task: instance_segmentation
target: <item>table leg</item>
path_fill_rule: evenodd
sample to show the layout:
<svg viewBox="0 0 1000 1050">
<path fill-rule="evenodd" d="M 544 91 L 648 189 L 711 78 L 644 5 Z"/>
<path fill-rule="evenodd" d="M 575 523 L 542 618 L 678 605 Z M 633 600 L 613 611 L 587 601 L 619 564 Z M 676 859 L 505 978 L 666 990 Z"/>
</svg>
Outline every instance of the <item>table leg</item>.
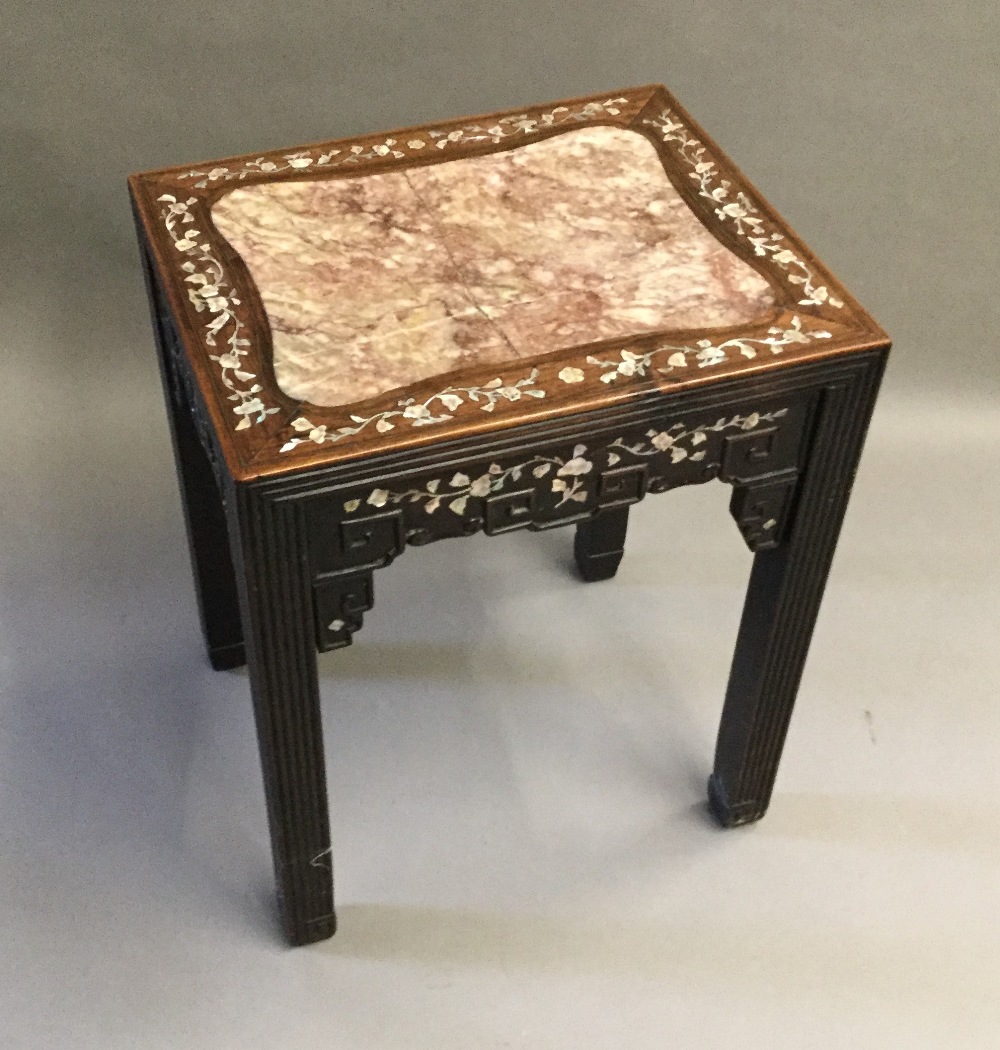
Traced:
<svg viewBox="0 0 1000 1050">
<path fill-rule="evenodd" d="M 574 541 L 574 554 L 579 571 L 586 582 L 594 582 L 614 577 L 622 560 L 629 513 L 628 506 L 601 511 L 594 517 L 577 525 Z"/>
<path fill-rule="evenodd" d="M 175 404 L 171 405 L 175 450 L 181 494 L 201 623 L 211 665 L 216 671 L 239 667 L 246 663 L 236 583 L 223 505 L 212 469 L 195 432 L 189 408 Z"/>
<path fill-rule="evenodd" d="M 245 657 L 236 583 L 222 498 L 212 466 L 198 436 L 187 395 L 180 377 L 170 343 L 171 338 L 157 304 L 158 298 L 148 263 L 144 258 L 151 305 L 151 311 L 164 388 L 200 619 L 211 665 L 217 670 L 239 667 L 245 663 Z"/>
<path fill-rule="evenodd" d="M 776 549 L 760 551 L 755 556 L 719 732 L 714 771 L 709 783 L 709 802 L 718 821 L 727 827 L 759 820 L 767 809 L 806 656 L 882 372 L 884 356 L 876 356 L 822 390 L 819 415 L 800 486 L 799 502 L 785 539 Z"/>
<path fill-rule="evenodd" d="M 328 938 L 335 932 L 332 863 L 311 589 L 305 550 L 306 540 L 302 509 L 293 502 L 272 499 L 244 489 L 237 492 L 238 505 L 233 526 L 250 677 L 280 909 L 285 933 L 292 944 L 305 944 Z"/>
</svg>

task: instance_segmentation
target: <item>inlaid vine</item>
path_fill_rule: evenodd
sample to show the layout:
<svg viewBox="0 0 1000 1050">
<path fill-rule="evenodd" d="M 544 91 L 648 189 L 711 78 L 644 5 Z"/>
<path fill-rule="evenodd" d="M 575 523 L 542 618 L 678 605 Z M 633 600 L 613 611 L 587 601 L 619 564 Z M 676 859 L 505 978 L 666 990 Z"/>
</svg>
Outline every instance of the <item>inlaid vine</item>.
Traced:
<svg viewBox="0 0 1000 1050">
<path fill-rule="evenodd" d="M 654 127 L 663 139 L 692 170 L 687 174 L 698 184 L 698 194 L 713 205 L 715 215 L 722 223 L 731 222 L 737 234 L 747 239 L 753 247 L 755 256 L 766 258 L 784 272 L 788 282 L 802 287 L 802 297 L 798 305 L 843 307 L 843 301 L 833 295 L 825 285 L 819 283 L 809 267 L 785 242 L 785 237 L 775 225 L 762 214 L 747 194 L 738 189 L 734 194 L 732 183 L 721 177 L 717 164 L 705 145 L 690 132 L 670 109 L 655 118 L 642 120 L 644 124 Z"/>
<path fill-rule="evenodd" d="M 529 477 L 535 482 L 549 477 L 548 490 L 556 498 L 552 510 L 571 502 L 586 503 L 601 470 L 617 466 L 624 456 L 643 458 L 662 456 L 672 466 L 687 460 L 698 462 L 704 459 L 709 434 L 731 430 L 752 431 L 764 423 L 774 422 L 787 414 L 786 408 L 767 413 L 753 412 L 747 415 L 736 415 L 689 427 L 681 421 L 661 430 L 649 429 L 644 438 L 630 443 L 621 436 L 591 453 L 585 444 L 577 444 L 569 457 L 538 455 L 507 467 L 494 462 L 476 479 L 463 472 L 429 480 L 420 487 L 397 491 L 379 487 L 373 488 L 365 499 L 354 498 L 345 502 L 344 509 L 349 514 L 355 513 L 364 505 L 376 508 L 407 503 L 422 504 L 426 513 L 432 514 L 444 508 L 459 516 L 467 515 L 470 499 L 479 499 L 502 492 L 508 484 Z"/>
<path fill-rule="evenodd" d="M 194 197 L 180 202 L 173 195 L 163 194 L 157 200 L 167 205 L 160 214 L 174 247 L 186 260 L 180 264 L 190 301 L 198 313 L 208 315 L 203 334 L 206 345 L 211 351 L 223 337 L 228 349 L 219 354 L 209 353 L 210 358 L 219 365 L 222 382 L 229 391 L 228 400 L 235 403 L 232 411 L 240 418 L 234 429 L 241 430 L 264 421 L 266 416 L 280 411 L 277 407 L 267 408 L 259 396 L 263 388 L 256 380 L 256 374 L 243 368 L 242 358 L 248 354 L 251 343 L 245 334 L 246 327 L 233 308 L 242 303 L 228 281 L 222 264 L 212 251 L 210 244 L 202 240 L 203 234 L 193 226 L 195 219 L 190 209 L 197 202 Z"/>
<path fill-rule="evenodd" d="M 547 112 L 533 116 L 525 113 L 499 117 L 494 122 L 471 123 L 462 127 L 414 132 L 402 138 L 389 137 L 365 144 L 290 152 L 277 159 L 261 157 L 247 161 L 234 168 L 218 165 L 206 170 L 194 169 L 177 175 L 178 180 L 196 179 L 195 188 L 204 188 L 213 183 L 245 179 L 251 175 L 272 175 L 286 171 L 328 170 L 392 158 L 398 160 L 432 149 L 445 150 L 458 144 L 500 143 L 505 140 L 529 135 L 550 128 L 620 116 L 622 106 L 631 103 L 627 98 L 611 98 L 602 102 L 593 101 L 573 106 L 558 106 Z"/>
<path fill-rule="evenodd" d="M 656 372 L 664 375 L 692 365 L 701 368 L 715 367 L 731 359 L 732 353 L 749 360 L 756 358 L 761 349 L 777 356 L 785 346 L 793 344 L 807 344 L 814 340 L 831 338 L 831 333 L 824 329 L 806 329 L 798 316 L 792 316 L 788 328 L 773 326 L 768 329 L 767 335 L 759 337 L 732 337 L 721 342 L 706 338 L 698 340 L 692 345 L 686 344 L 659 343 L 646 352 L 637 352 L 627 349 L 620 350 L 618 359 L 601 358 L 591 355 L 586 358 L 587 363 L 602 369 L 600 380 L 605 383 L 612 383 L 623 377 L 646 376 L 655 361 L 666 355 L 664 364 L 655 368 Z M 574 375 L 568 379 L 560 374 L 564 381 L 578 381 L 576 375 L 579 370 L 574 370 Z M 580 371 L 580 379 L 585 377 Z"/>
<path fill-rule="evenodd" d="M 545 397 L 545 391 L 534 386 L 540 371 L 534 367 L 528 376 L 507 384 L 499 377 L 481 386 L 450 386 L 420 402 L 413 398 L 402 399 L 393 407 L 368 416 L 350 415 L 351 424 L 333 428 L 323 425 L 316 426 L 304 417 L 298 417 L 290 424 L 293 430 L 301 433 L 308 432 L 305 436 L 292 438 L 280 448 L 279 452 L 286 452 L 305 442 L 311 441 L 320 445 L 358 434 L 370 426 L 378 433 L 383 434 L 392 430 L 402 422 L 416 427 L 442 423 L 454 419 L 454 412 L 468 401 L 475 402 L 481 411 L 492 412 L 500 401 L 514 402 L 526 397 L 538 399 Z"/>
</svg>

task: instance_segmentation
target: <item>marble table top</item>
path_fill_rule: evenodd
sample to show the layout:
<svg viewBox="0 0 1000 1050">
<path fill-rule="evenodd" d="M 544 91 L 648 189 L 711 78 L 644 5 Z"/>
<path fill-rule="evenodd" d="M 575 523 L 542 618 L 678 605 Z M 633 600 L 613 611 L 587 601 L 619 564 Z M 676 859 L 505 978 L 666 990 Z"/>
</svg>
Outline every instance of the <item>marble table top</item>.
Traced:
<svg viewBox="0 0 1000 1050">
<path fill-rule="evenodd" d="M 720 243 L 691 210 L 668 177 L 652 143 L 636 130 L 596 125 L 499 152 L 386 173 L 262 183 L 233 189 L 215 201 L 211 213 L 215 226 L 245 261 L 270 324 L 276 383 L 287 396 L 321 406 L 344 406 L 456 369 L 528 358 L 583 344 L 665 330 L 715 328 L 748 323 L 773 309 L 775 298 L 770 282 Z"/>
<path fill-rule="evenodd" d="M 886 344 L 887 336 L 661 84 L 134 174 L 129 185 L 159 326 L 233 478 L 254 480 L 357 460 L 620 408 L 714 383 L 761 379 L 765 373 Z"/>
</svg>

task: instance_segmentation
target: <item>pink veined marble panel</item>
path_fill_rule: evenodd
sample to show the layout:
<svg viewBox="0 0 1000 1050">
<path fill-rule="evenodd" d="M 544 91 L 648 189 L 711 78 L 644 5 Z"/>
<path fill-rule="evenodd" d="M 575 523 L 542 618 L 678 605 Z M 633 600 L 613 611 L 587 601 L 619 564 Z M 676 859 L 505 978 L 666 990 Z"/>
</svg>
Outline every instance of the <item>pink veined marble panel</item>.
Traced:
<svg viewBox="0 0 1000 1050">
<path fill-rule="evenodd" d="M 589 342 L 678 328 L 726 326 L 749 322 L 771 309 L 774 299 L 768 281 L 718 242 L 695 217 L 668 179 L 652 144 L 632 130 L 598 127 L 567 132 L 548 140 L 485 157 L 461 159 L 392 174 L 259 185 L 237 189 L 215 202 L 214 223 L 245 261 L 261 297 L 272 329 L 274 370 L 278 384 L 289 396 L 323 406 L 345 405 L 458 368 L 536 356 Z"/>
</svg>

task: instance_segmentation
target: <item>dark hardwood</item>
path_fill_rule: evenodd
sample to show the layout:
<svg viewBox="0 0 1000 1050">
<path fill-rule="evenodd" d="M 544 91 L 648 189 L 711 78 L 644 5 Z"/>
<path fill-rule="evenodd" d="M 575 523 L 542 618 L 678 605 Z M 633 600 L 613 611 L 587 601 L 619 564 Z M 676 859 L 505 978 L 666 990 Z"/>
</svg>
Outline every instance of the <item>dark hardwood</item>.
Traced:
<svg viewBox="0 0 1000 1050">
<path fill-rule="evenodd" d="M 327 938 L 335 931 L 332 862 L 316 653 L 303 509 L 300 502 L 246 488 L 239 492 L 233 517 L 240 585 L 240 603 L 244 622 L 252 695 L 265 789 L 273 859 L 282 923 L 290 943 L 299 945 Z"/>
<path fill-rule="evenodd" d="M 780 294 L 774 316 L 724 336 L 752 337 L 801 315 L 825 326 L 822 340 L 791 345 L 786 355 L 736 359 L 715 371 L 692 368 L 679 379 L 637 374 L 626 383 L 550 383 L 551 397 L 505 403 L 494 413 L 471 412 L 439 427 L 398 428 L 329 444 L 286 445 L 298 419 L 335 427 L 346 411 L 294 403 L 278 389 L 268 363 L 268 323 L 246 270 L 213 230 L 208 210 L 225 186 L 194 186 L 183 168 L 130 179 L 205 638 L 213 667 L 248 663 L 283 928 L 293 945 L 320 940 L 334 933 L 333 873 L 315 653 L 348 645 L 374 603 L 374 576 L 410 547 L 471 535 L 575 526 L 574 555 L 584 581 L 609 580 L 622 560 L 630 508 L 648 495 L 717 480 L 732 486 L 731 513 L 754 561 L 723 712 L 709 797 L 713 813 L 725 827 L 760 819 L 767 808 L 816 618 L 889 347 L 888 338 L 661 87 L 621 92 L 628 100 L 619 116 L 597 116 L 592 122 L 638 126 L 642 116 L 669 104 L 689 122 L 727 175 L 843 302 L 843 309 L 797 301 L 800 292 L 766 273 Z M 250 364 L 258 373 L 263 401 L 279 409 L 258 424 L 235 430 L 226 388 L 192 309 L 174 245 L 164 232 L 160 197 L 190 194 L 246 308 L 237 320 L 256 340 Z M 675 159 L 661 149 L 665 167 L 701 219 L 732 250 L 756 266 L 752 248 L 716 222 Z M 550 377 L 588 353 L 652 346 L 645 337 L 580 348 L 523 363 Z M 358 411 L 369 412 L 404 393 L 420 398 L 448 376 L 376 398 Z M 363 173 L 428 162 L 424 157 L 391 161 L 373 154 Z M 458 148 L 445 159 L 513 146 L 478 143 Z M 302 176 L 301 172 L 255 172 L 241 182 Z M 709 329 L 668 334 L 690 342 L 720 335 Z M 492 367 L 460 376 L 470 386 L 493 379 Z M 557 132 L 549 128 L 528 134 L 513 145 Z M 341 143 L 341 147 L 374 141 L 369 136 Z"/>
<path fill-rule="evenodd" d="M 801 495 L 787 536 L 781 543 L 764 547 L 756 553 L 741 623 L 718 738 L 714 770 L 709 782 L 709 798 L 716 818 L 726 827 L 759 820 L 767 809 L 800 680 L 885 360 L 878 356 L 853 372 L 820 386 L 817 422 L 801 484 Z"/>
<path fill-rule="evenodd" d="M 577 525 L 574 540 L 574 554 L 577 566 L 584 581 L 593 582 L 614 578 L 623 557 L 629 514 L 627 506 L 602 511 L 594 517 Z"/>
<path fill-rule="evenodd" d="M 180 350 L 151 269 L 148 254 L 143 251 L 142 260 L 151 306 L 152 323 L 164 389 L 201 624 L 211 666 L 217 670 L 233 669 L 244 665 L 246 661 L 236 579 L 230 547 L 227 518 L 216 472 L 196 429 L 192 387 L 183 381 Z"/>
</svg>

